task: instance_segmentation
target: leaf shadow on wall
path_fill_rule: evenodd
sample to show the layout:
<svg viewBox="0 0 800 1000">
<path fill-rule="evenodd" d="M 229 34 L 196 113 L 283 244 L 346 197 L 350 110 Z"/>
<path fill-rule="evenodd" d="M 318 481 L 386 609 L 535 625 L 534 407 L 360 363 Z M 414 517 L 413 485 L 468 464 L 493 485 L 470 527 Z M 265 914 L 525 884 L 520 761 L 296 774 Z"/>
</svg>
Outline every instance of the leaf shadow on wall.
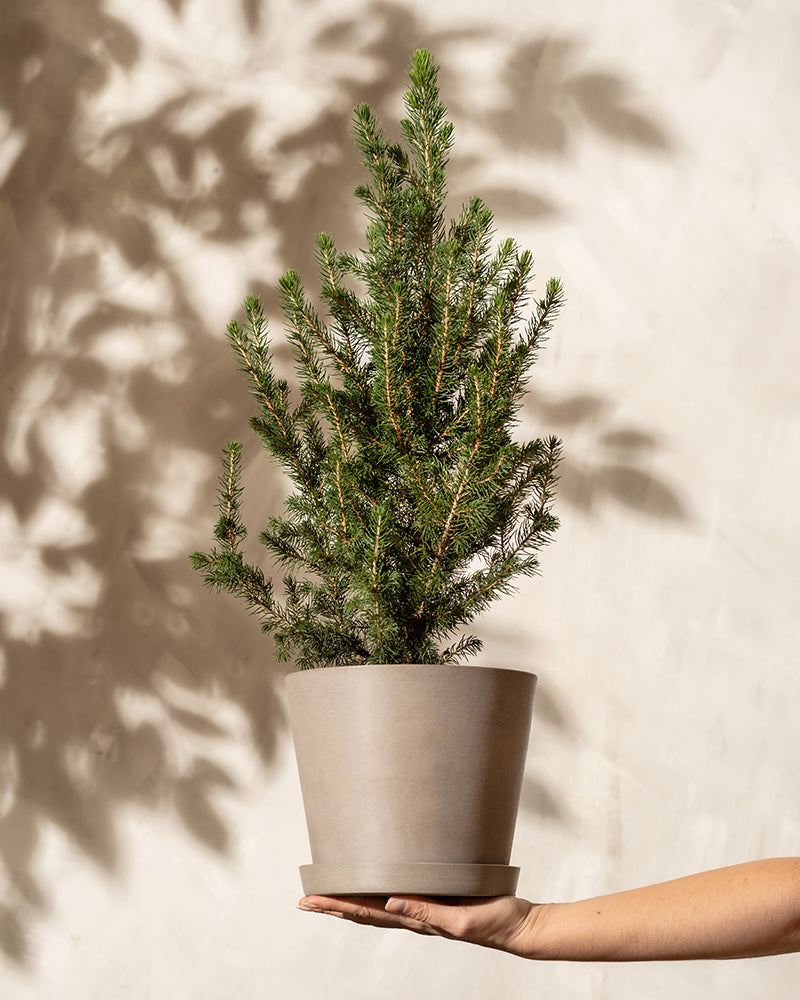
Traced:
<svg viewBox="0 0 800 1000">
<path fill-rule="evenodd" d="M 561 472 L 559 491 L 561 501 L 590 516 L 601 503 L 615 503 L 640 515 L 660 520 L 681 522 L 690 520 L 690 512 L 679 491 L 653 470 L 657 455 L 664 445 L 656 430 L 645 429 L 627 422 L 619 422 L 614 412 L 616 402 L 591 393 L 580 393 L 554 402 L 533 391 L 530 400 L 530 411 L 541 425 L 566 438 L 579 431 L 585 436 L 590 434 L 589 458 L 567 454 Z"/>
<path fill-rule="evenodd" d="M 268 93 L 221 109 L 209 101 L 215 85 L 192 77 L 142 115 L 101 126 L 93 109 L 118 74 L 133 73 L 147 54 L 146 44 L 129 24 L 106 13 L 101 0 L 84 0 L 76 17 L 52 0 L 9 0 L 0 37 L 0 109 L 7 134 L 0 194 L 0 279 L 2 283 L 0 507 L 0 624 L 3 630 L 0 651 L 0 850 L 7 886 L 0 908 L 0 948 L 18 965 L 30 964 L 29 928 L 51 905 L 47 885 L 37 866 L 46 831 L 57 829 L 98 869 L 114 874 L 122 861 L 114 814 L 125 806 L 171 812 L 196 842 L 223 856 L 236 849 L 224 813 L 240 782 L 223 760 L 225 748 L 251 742 L 254 772 L 274 761 L 285 726 L 280 691 L 284 673 L 254 625 L 232 602 L 206 594 L 187 565 L 187 552 L 207 542 L 219 445 L 245 428 L 250 406 L 219 329 L 211 329 L 198 303 L 191 261 L 171 246 L 174 232 L 196 246 L 239 250 L 253 237 L 254 218 L 274 236 L 277 265 L 312 275 L 312 239 L 321 228 L 333 231 L 342 246 L 357 245 L 360 229 L 349 197 L 361 174 L 349 137 L 352 106 L 365 98 L 390 122 L 412 49 L 427 44 L 447 66 L 448 55 L 490 40 L 508 50 L 504 108 L 484 121 L 496 157 L 512 146 L 556 156 L 568 155 L 580 127 L 666 154 L 670 141 L 648 113 L 634 110 L 626 81 L 614 73 L 581 74 L 579 41 L 510 39 L 497 28 L 430 31 L 402 4 L 373 4 L 367 34 L 361 24 L 331 20 L 320 0 L 303 4 L 321 23 L 309 44 L 321 61 L 336 48 L 354 56 L 331 75 L 329 99 L 310 123 L 275 134 L 266 157 L 253 151 Z M 262 471 L 249 444 L 247 517 L 253 524 L 280 504 L 285 486 L 278 476 Z M 529 219 L 560 210 L 540 193 L 496 185 L 486 197 Z M 242 0 L 242 18 L 257 41 L 275 50 L 270 6 Z M 470 82 L 443 71 L 442 86 L 455 119 L 470 120 Z M 240 293 L 261 290 L 274 308 L 274 281 L 244 274 Z M 285 168 L 299 163 L 303 176 L 288 195 L 281 184 Z M 182 0 L 162 0 L 180 25 Z M 555 705 L 553 725 L 569 725 Z M 205 124 L 185 125 L 198 110 Z M 453 187 L 468 182 L 459 167 Z"/>
</svg>

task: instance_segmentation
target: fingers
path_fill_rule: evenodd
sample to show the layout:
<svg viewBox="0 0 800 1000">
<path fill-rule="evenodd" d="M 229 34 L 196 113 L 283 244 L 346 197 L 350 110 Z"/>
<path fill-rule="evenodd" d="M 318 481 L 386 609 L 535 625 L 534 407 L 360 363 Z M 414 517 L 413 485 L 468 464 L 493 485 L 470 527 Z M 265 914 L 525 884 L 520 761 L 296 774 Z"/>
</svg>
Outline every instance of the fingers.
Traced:
<svg viewBox="0 0 800 1000">
<path fill-rule="evenodd" d="M 330 897 L 314 895 L 303 897 L 298 904 L 298 908 L 304 911 L 322 913 L 342 918 L 357 923 L 383 927 L 402 927 L 419 933 L 434 934 L 438 931 L 418 916 L 428 916 L 430 902 L 421 897 L 386 898 L 382 897 Z"/>
<path fill-rule="evenodd" d="M 313 895 L 304 897 L 298 904 L 299 909 L 312 912 L 320 912 L 350 919 L 366 921 L 370 919 L 386 916 L 384 908 L 386 898 L 374 897 L 332 897 Z"/>
</svg>

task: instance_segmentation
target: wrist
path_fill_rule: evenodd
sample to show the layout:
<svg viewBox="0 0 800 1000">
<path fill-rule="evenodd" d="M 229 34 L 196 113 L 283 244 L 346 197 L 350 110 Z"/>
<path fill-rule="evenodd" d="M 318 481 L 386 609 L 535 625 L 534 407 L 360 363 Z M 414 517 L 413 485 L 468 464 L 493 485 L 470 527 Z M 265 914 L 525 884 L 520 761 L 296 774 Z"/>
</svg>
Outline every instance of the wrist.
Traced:
<svg viewBox="0 0 800 1000">
<path fill-rule="evenodd" d="M 527 911 L 514 934 L 509 950 L 522 957 L 533 960 L 543 960 L 555 957 L 547 941 L 548 927 L 552 921 L 553 911 L 560 905 L 555 903 L 529 903 Z"/>
</svg>

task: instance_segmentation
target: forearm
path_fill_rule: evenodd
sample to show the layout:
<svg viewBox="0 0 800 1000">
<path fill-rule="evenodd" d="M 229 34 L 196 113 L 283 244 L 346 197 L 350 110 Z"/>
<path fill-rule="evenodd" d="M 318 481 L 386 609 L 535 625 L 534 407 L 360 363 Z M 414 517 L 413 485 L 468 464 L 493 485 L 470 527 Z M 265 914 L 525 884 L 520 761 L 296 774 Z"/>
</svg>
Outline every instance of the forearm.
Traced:
<svg viewBox="0 0 800 1000">
<path fill-rule="evenodd" d="M 800 950 L 800 858 L 758 861 L 698 874 L 655 885 L 571 903 L 549 904 L 532 910 L 521 951 L 532 958 L 584 961 L 620 961 L 752 957 Z"/>
</svg>

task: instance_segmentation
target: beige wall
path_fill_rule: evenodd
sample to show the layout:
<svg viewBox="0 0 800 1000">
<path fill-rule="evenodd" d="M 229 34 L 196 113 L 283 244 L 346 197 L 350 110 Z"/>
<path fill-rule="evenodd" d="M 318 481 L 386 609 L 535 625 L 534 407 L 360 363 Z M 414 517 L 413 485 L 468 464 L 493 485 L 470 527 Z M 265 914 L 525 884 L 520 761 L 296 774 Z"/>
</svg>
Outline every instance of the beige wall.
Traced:
<svg viewBox="0 0 800 1000">
<path fill-rule="evenodd" d="M 627 967 L 537 966 L 487 951 L 305 916 L 294 909 L 307 846 L 283 706 L 282 673 L 253 623 L 227 602 L 204 594 L 185 554 L 208 539 L 219 446 L 243 433 L 249 408 L 221 332 L 247 290 L 262 290 L 272 310 L 276 277 L 290 264 L 309 274 L 312 236 L 326 228 L 352 246 L 360 232 L 349 193 L 360 175 L 347 133 L 352 105 L 364 98 L 394 117 L 410 50 L 428 45 L 444 65 L 442 87 L 458 129 L 451 186 L 455 201 L 479 192 L 496 208 L 499 230 L 534 248 L 540 276 L 563 275 L 570 303 L 542 360 L 526 422 L 566 440 L 560 536 L 543 558 L 543 573 L 481 623 L 485 662 L 536 670 L 541 683 L 515 855 L 523 870 L 520 893 L 541 900 L 587 895 L 755 857 L 800 853 L 798 680 L 800 371 L 800 193 L 797 188 L 800 15 L 796 2 L 581 0 L 500 3 L 231 0 L 6 0 L 0 11 L 0 414 L 0 939 L 3 1000 L 445 997 L 745 998 L 794 996 L 798 964 L 791 958 L 741 963 Z M 249 513 L 255 523 L 280 500 L 283 487 L 249 449 Z"/>
</svg>

